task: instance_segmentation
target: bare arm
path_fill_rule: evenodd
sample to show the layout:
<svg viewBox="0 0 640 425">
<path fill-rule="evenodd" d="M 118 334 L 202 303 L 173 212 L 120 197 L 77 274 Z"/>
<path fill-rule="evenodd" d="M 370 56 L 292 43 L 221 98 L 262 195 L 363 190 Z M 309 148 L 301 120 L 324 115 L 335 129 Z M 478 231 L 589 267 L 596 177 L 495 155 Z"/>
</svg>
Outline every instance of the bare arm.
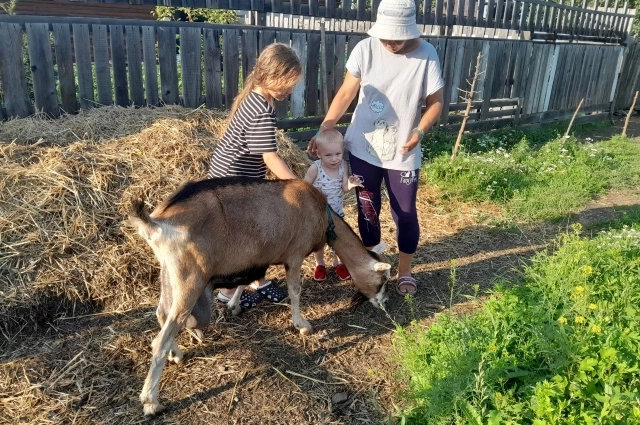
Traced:
<svg viewBox="0 0 640 425">
<path fill-rule="evenodd" d="M 344 160 L 343 163 L 346 171 L 343 175 L 343 179 L 342 184 L 343 193 L 347 193 L 356 187 L 362 187 L 362 182 L 360 178 L 350 174 L 348 166 Z"/>
<path fill-rule="evenodd" d="M 290 169 L 287 165 L 279 156 L 276 152 L 267 152 L 263 154 L 263 159 L 267 167 L 271 171 L 275 174 L 277 178 L 282 179 L 296 179 L 297 177 Z"/>
<path fill-rule="evenodd" d="M 443 97 L 443 88 L 426 97 L 425 103 L 426 109 L 417 127 L 420 130 L 425 133 L 436 123 L 441 114 L 444 102 Z M 417 131 L 412 131 L 407 142 L 401 150 L 402 154 L 407 154 L 419 144 L 421 139 L 421 134 Z"/>
<path fill-rule="evenodd" d="M 304 178 L 305 181 L 311 184 L 314 182 L 317 176 L 318 170 L 316 165 L 314 162 L 309 168 Z"/>
<path fill-rule="evenodd" d="M 344 81 L 335 97 L 332 101 L 328 111 L 320 127 L 322 129 L 330 129 L 334 128 L 337 122 L 344 114 L 355 97 L 360 87 L 361 79 L 354 76 L 347 70 Z M 306 151 L 313 157 L 317 157 L 316 150 L 315 136 L 310 141 Z"/>
</svg>

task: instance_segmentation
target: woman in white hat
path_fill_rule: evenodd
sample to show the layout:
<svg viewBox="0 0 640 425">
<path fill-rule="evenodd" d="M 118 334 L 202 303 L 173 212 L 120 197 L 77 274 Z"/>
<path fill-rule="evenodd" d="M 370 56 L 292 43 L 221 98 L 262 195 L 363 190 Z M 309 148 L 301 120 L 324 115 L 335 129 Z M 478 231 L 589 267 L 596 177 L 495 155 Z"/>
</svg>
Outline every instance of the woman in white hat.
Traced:
<svg viewBox="0 0 640 425">
<path fill-rule="evenodd" d="M 381 241 L 379 218 L 381 203 L 381 184 L 384 179 L 388 191 L 391 210 L 397 229 L 396 234 L 399 251 L 398 278 L 395 288 L 400 295 L 414 295 L 417 290 L 416 280 L 411 276 L 411 264 L 419 241 L 419 229 L 416 206 L 416 200 L 421 160 L 420 142 L 423 136 L 439 119 L 443 102 L 443 84 L 438 57 L 434 46 L 421 39 L 417 24 L 414 0 L 382 0 L 378 9 L 376 22 L 367 33 L 371 36 L 356 45 L 347 62 L 344 82 L 332 102 L 320 129 L 333 128 L 360 90 L 359 99 L 350 124 L 345 135 L 345 145 L 349 151 L 352 173 L 361 177 L 364 188 L 357 188 L 358 220 L 360 235 L 366 247 L 373 247 Z M 309 153 L 315 157 L 315 137 L 309 144 Z M 425 112 L 421 112 L 422 105 L 426 107 Z"/>
</svg>

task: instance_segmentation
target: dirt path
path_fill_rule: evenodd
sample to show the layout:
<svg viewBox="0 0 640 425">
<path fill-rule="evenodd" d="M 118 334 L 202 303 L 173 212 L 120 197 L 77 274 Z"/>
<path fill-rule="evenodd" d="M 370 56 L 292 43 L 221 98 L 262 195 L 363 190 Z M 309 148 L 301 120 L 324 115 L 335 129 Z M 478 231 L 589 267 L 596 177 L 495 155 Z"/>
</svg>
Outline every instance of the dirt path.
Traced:
<svg viewBox="0 0 640 425">
<path fill-rule="evenodd" d="M 31 335 L 24 331 L 0 351 L 0 424 L 74 423 L 79 424 L 372 424 L 385 423 L 398 402 L 391 340 L 395 326 L 415 319 L 427 323 L 437 310 L 434 305 L 449 306 L 452 297 L 454 309 L 466 309 L 462 295 L 473 293 L 472 285 L 479 285 L 481 291 L 491 288 L 498 279 L 515 275 L 519 268 L 574 222 L 582 223 L 586 232 L 640 204 L 640 188 L 626 192 L 612 192 L 590 203 L 583 211 L 562 223 L 541 223 L 505 229 L 486 224 L 486 217 L 500 217 L 497 207 L 442 203 L 437 195 L 422 187 L 419 194 L 422 233 L 414 268 L 420 291 L 411 306 L 394 293 L 388 306 L 389 316 L 367 304 L 352 312 L 349 303 L 354 290 L 351 284 L 337 281 L 334 275 L 322 285 L 311 281 L 312 265 L 309 261 L 304 266 L 303 313 L 315 328 L 315 333 L 303 340 L 292 327 L 289 305 L 266 305 L 233 318 L 222 307 L 215 305 L 216 324 L 209 327 L 202 342 L 183 332 L 177 340 L 187 355 L 183 364 L 166 366 L 159 394 L 168 411 L 153 419 L 143 419 L 138 395 L 149 366 L 151 341 L 158 331 L 153 306 L 145 305 L 130 311 L 119 311 L 54 322 L 48 330 L 33 329 Z M 388 210 L 383 210 L 384 240 L 389 243 L 388 260 L 397 264 L 394 230 Z M 452 262 L 456 261 L 457 281 L 451 298 L 450 275 Z M 636 117 L 628 133 L 640 138 L 640 119 Z M 268 276 L 282 282 L 284 271 L 273 267 Z M 587 136 L 595 139 L 607 137 L 604 130 Z M 352 205 L 346 217 L 355 217 Z"/>
</svg>

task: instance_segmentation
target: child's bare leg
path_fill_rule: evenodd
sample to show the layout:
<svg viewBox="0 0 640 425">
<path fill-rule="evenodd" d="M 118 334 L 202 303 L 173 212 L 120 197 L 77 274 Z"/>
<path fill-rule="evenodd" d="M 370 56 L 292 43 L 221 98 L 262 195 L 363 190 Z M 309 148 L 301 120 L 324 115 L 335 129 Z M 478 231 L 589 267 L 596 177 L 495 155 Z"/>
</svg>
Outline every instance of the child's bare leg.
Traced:
<svg viewBox="0 0 640 425">
<path fill-rule="evenodd" d="M 325 265 L 324 256 L 324 246 L 323 248 L 313 253 L 316 261 L 316 265 Z"/>
<path fill-rule="evenodd" d="M 326 268 L 324 258 L 324 247 L 314 253 L 315 261 L 316 261 L 316 266 L 314 272 L 314 280 L 318 282 L 323 282 L 326 278 Z"/>
</svg>

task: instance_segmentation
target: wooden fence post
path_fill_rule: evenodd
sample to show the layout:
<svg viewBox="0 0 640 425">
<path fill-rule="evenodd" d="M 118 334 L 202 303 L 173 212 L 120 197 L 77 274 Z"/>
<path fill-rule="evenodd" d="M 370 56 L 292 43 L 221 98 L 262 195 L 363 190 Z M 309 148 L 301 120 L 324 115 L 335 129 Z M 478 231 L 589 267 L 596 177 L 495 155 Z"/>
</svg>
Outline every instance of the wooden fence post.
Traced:
<svg viewBox="0 0 640 425">
<path fill-rule="evenodd" d="M 565 137 L 568 137 L 569 135 L 570 130 L 577 114 L 581 107 L 584 100 L 584 98 L 582 98 L 577 107 L 574 113 L 567 129 L 565 133 Z"/>
<path fill-rule="evenodd" d="M 463 135 L 466 123 L 468 120 L 471 107 L 472 107 L 475 90 L 475 86 L 479 75 L 480 74 L 485 71 L 480 72 L 479 70 L 482 57 L 482 53 L 478 53 L 475 70 L 474 76 L 471 85 L 470 89 L 467 93 L 466 100 L 467 105 L 466 108 L 465 113 L 452 154 L 450 161 L 450 165 L 455 160 L 456 156 L 461 144 L 462 135 Z"/>
<path fill-rule="evenodd" d="M 631 116 L 634 110 L 636 102 L 638 97 L 639 91 L 636 91 L 632 104 L 625 120 L 625 123 L 622 132 L 622 136 L 626 136 L 626 132 L 629 122 Z"/>
</svg>

